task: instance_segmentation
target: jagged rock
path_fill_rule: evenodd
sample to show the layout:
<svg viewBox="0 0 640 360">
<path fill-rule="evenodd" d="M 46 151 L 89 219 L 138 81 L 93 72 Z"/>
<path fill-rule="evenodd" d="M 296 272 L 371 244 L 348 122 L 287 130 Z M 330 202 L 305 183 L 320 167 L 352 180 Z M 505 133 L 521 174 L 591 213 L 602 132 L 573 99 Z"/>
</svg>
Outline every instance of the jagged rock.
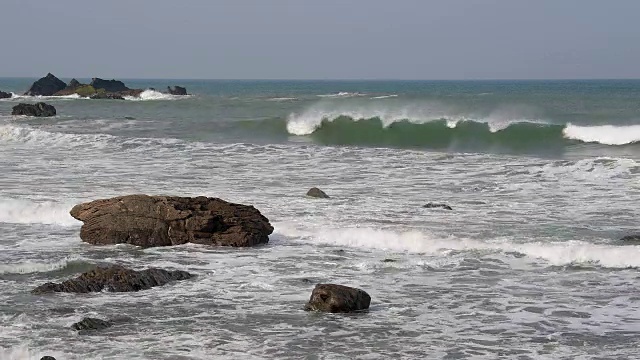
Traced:
<svg viewBox="0 0 640 360">
<path fill-rule="evenodd" d="M 57 360 L 54 357 L 50 356 L 44 356 L 39 360 Z"/>
<path fill-rule="evenodd" d="M 431 202 L 424 205 L 423 208 L 439 208 L 447 210 L 453 210 L 449 205 L 441 203 L 431 203 Z"/>
<path fill-rule="evenodd" d="M 305 310 L 310 311 L 316 311 L 336 313 L 358 311 L 368 309 L 370 304 L 371 298 L 366 292 L 360 289 L 334 284 L 317 284 L 314 289 L 309 301 L 305 306 Z"/>
<path fill-rule="evenodd" d="M 167 87 L 169 94 L 174 95 L 182 95 L 180 96 L 188 95 L 186 89 L 186 88 L 180 86 L 176 86 L 172 89 L 171 87 Z"/>
<path fill-rule="evenodd" d="M 81 86 L 84 85 L 80 83 L 77 79 L 74 78 L 68 83 L 67 88 L 76 88 Z"/>
<path fill-rule="evenodd" d="M 5 92 L 1 91 L 0 92 L 0 99 L 11 98 L 13 94 Z"/>
<path fill-rule="evenodd" d="M 98 78 L 92 78 L 90 85 L 97 89 L 103 89 L 107 92 L 118 92 L 130 90 L 123 82 L 114 79 L 110 80 L 106 80 Z"/>
<path fill-rule="evenodd" d="M 109 322 L 101 319 L 87 317 L 82 319 L 82 320 L 71 325 L 72 329 L 80 331 L 85 330 L 102 330 L 113 325 Z"/>
<path fill-rule="evenodd" d="M 12 115 L 22 115 L 40 117 L 48 117 L 56 115 L 56 109 L 51 105 L 49 105 L 43 102 L 40 102 L 35 104 L 31 104 L 21 103 L 13 107 L 12 111 Z"/>
<path fill-rule="evenodd" d="M 113 93 L 99 92 L 95 94 L 90 96 L 90 99 L 103 99 L 120 100 L 124 100 L 124 97 L 118 93 Z"/>
<path fill-rule="evenodd" d="M 640 234 L 631 234 L 633 235 L 628 235 L 621 238 L 620 241 L 625 242 L 640 242 Z"/>
<path fill-rule="evenodd" d="M 50 96 L 63 89 L 68 85 L 50 73 L 48 73 L 45 77 L 41 78 L 32 84 L 31 88 L 23 95 L 34 96 Z"/>
<path fill-rule="evenodd" d="M 181 270 L 169 271 L 155 268 L 151 268 L 141 271 L 137 271 L 117 265 L 106 267 L 100 267 L 82 274 L 77 278 L 64 281 L 61 283 L 46 283 L 34 289 L 31 293 L 40 294 L 56 292 L 79 293 L 99 292 L 104 290 L 112 292 L 127 292 L 145 290 L 157 286 L 161 286 L 173 281 L 189 279 L 194 276 L 189 273 Z"/>
<path fill-rule="evenodd" d="M 315 187 L 312 187 L 306 194 L 307 196 L 317 198 L 329 198 L 329 197 L 326 193 L 319 189 Z"/>
<path fill-rule="evenodd" d="M 187 243 L 242 247 L 251 246 L 266 243 L 273 229 L 268 219 L 252 206 L 231 203 L 217 198 L 134 195 L 109 198 L 76 205 L 70 212 L 73 217 L 84 222 L 80 234 L 81 240 L 93 244 L 114 244 L 125 243 L 144 247 L 177 245 Z"/>
</svg>

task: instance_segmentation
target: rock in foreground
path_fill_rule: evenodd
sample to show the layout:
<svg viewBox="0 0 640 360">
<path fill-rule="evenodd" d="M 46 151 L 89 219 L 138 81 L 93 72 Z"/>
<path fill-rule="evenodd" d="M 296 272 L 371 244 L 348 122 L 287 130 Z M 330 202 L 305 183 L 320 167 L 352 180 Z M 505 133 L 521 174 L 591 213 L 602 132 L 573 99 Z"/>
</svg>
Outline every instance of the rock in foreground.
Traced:
<svg viewBox="0 0 640 360">
<path fill-rule="evenodd" d="M 112 292 L 128 292 L 144 290 L 157 286 L 161 286 L 173 281 L 189 279 L 194 276 L 189 273 L 181 270 L 170 271 L 156 268 L 151 268 L 141 271 L 137 271 L 117 265 L 106 267 L 100 267 L 85 273 L 74 279 L 70 279 L 60 283 L 46 283 L 34 289 L 31 293 L 40 294 L 56 292 L 79 293 L 100 292 L 104 290 Z"/>
<path fill-rule="evenodd" d="M 11 98 L 13 94 L 5 92 L 1 91 L 0 92 L 0 99 Z"/>
<path fill-rule="evenodd" d="M 620 241 L 625 242 L 636 242 L 640 243 L 640 234 L 634 234 L 632 235 L 628 235 L 621 238 Z"/>
<path fill-rule="evenodd" d="M 80 234 L 81 240 L 93 244 L 115 244 L 124 243 L 146 247 L 176 245 L 190 243 L 225 246 L 244 247 L 267 243 L 268 237 L 274 230 L 268 219 L 252 206 L 231 203 L 217 198 L 129 195 L 114 198 L 98 200 L 77 205 L 69 212 L 73 217 L 84 222 Z"/>
<path fill-rule="evenodd" d="M 49 72 L 45 77 L 41 78 L 32 84 L 31 88 L 23 95 L 34 96 L 50 96 L 66 88 L 67 84 L 62 81 Z"/>
<path fill-rule="evenodd" d="M 431 203 L 431 202 L 424 205 L 423 208 L 440 208 L 446 210 L 453 210 L 449 205 L 441 203 Z"/>
<path fill-rule="evenodd" d="M 371 299 L 369 295 L 363 290 L 340 285 L 330 284 L 317 284 L 311 295 L 309 302 L 305 305 L 305 310 L 310 311 L 317 311 L 335 313 L 353 312 L 368 309 L 370 304 Z"/>
<path fill-rule="evenodd" d="M 101 330 L 113 326 L 110 322 L 100 319 L 87 317 L 78 322 L 71 325 L 72 329 L 80 331 L 87 330 Z"/>
<path fill-rule="evenodd" d="M 329 198 L 329 196 L 324 192 L 318 188 L 314 187 L 313 186 L 306 194 L 307 196 L 317 198 Z"/>
<path fill-rule="evenodd" d="M 167 88 L 168 93 L 172 95 L 186 96 L 187 94 L 186 88 L 179 86 L 175 86 L 174 88 L 168 87 Z"/>
<path fill-rule="evenodd" d="M 48 117 L 56 115 L 56 109 L 51 105 L 47 104 L 43 102 L 38 103 L 34 104 L 21 103 L 13 107 L 12 111 L 12 115 L 22 115 L 40 117 Z"/>
</svg>

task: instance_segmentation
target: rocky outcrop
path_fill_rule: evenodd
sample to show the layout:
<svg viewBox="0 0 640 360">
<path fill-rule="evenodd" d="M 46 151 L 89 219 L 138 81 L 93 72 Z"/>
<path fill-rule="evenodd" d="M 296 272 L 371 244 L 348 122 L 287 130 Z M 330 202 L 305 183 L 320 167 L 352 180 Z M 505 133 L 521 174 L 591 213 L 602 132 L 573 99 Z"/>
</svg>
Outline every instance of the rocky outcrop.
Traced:
<svg viewBox="0 0 640 360">
<path fill-rule="evenodd" d="M 168 93 L 172 95 L 186 96 L 187 94 L 186 88 L 179 86 L 175 86 L 174 88 L 168 87 L 167 88 Z"/>
<path fill-rule="evenodd" d="M 32 84 L 31 88 L 24 94 L 30 96 L 50 96 L 61 90 L 65 89 L 67 85 L 62 81 L 49 72 L 45 77 L 41 78 Z"/>
<path fill-rule="evenodd" d="M 353 312 L 368 309 L 372 298 L 364 291 L 360 289 L 340 285 L 330 284 L 317 284 L 314 289 L 309 301 L 305 306 L 305 310 L 310 311 L 317 311 L 335 313 Z"/>
<path fill-rule="evenodd" d="M 178 270 L 170 271 L 154 268 L 150 268 L 146 270 L 137 271 L 117 265 L 106 267 L 100 267 L 85 273 L 74 279 L 70 279 L 60 283 L 46 283 L 34 289 L 32 293 L 37 294 L 41 294 L 57 292 L 78 293 L 100 292 L 104 290 L 112 292 L 128 292 L 144 290 L 157 286 L 161 286 L 173 281 L 184 280 L 193 277 L 190 273 Z"/>
<path fill-rule="evenodd" d="M 251 246 L 266 243 L 273 229 L 268 219 L 252 206 L 231 203 L 217 198 L 134 195 L 98 200 L 77 205 L 69 212 L 73 217 L 84 222 L 80 234 L 81 240 L 93 244 L 114 244 L 125 243 L 145 247 L 177 245 L 187 243 L 241 247 Z"/>
<path fill-rule="evenodd" d="M 13 94 L 5 92 L 1 91 L 0 92 L 0 99 L 11 98 Z"/>
<path fill-rule="evenodd" d="M 110 322 L 100 319 L 87 317 L 78 322 L 71 325 L 71 328 L 78 331 L 95 330 L 100 330 L 113 326 Z"/>
<path fill-rule="evenodd" d="M 315 187 L 312 187 L 306 194 L 307 196 L 317 198 L 329 198 L 329 197 L 326 193 L 319 189 Z"/>
<path fill-rule="evenodd" d="M 640 234 L 631 234 L 633 235 L 628 235 L 621 238 L 620 241 L 625 242 L 633 242 L 640 243 Z"/>
<path fill-rule="evenodd" d="M 43 102 L 40 102 L 35 104 L 31 104 L 21 103 L 13 107 L 12 111 L 12 115 L 22 115 L 40 117 L 48 117 L 56 115 L 56 109 L 51 105 L 49 105 Z"/>
<path fill-rule="evenodd" d="M 422 207 L 425 208 L 433 209 L 440 208 L 446 210 L 453 210 L 449 205 L 442 203 L 431 203 L 431 202 L 426 204 Z"/>
<path fill-rule="evenodd" d="M 90 84 L 92 86 L 97 90 L 102 89 L 106 92 L 120 92 L 132 90 L 126 87 L 124 83 L 120 81 L 112 79 L 113 80 L 105 80 L 98 78 L 93 78 Z"/>
<path fill-rule="evenodd" d="M 124 97 L 118 93 L 112 93 L 100 92 L 94 94 L 90 96 L 90 99 L 101 99 L 120 100 L 124 100 Z"/>
</svg>

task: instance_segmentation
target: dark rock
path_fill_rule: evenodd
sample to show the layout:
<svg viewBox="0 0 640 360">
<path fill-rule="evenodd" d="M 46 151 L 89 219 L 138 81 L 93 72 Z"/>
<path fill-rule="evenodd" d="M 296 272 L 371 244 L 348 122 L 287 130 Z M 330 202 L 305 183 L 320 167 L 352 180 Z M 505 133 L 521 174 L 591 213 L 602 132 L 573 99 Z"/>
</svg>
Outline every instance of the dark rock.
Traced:
<svg viewBox="0 0 640 360">
<path fill-rule="evenodd" d="M 49 96 L 53 95 L 57 92 L 64 89 L 68 85 L 50 73 L 48 73 L 45 77 L 41 78 L 32 84 L 31 88 L 24 94 L 30 96 Z"/>
<path fill-rule="evenodd" d="M 11 98 L 13 94 L 5 92 L 1 91 L 0 92 L 0 99 Z"/>
<path fill-rule="evenodd" d="M 93 86 L 85 84 L 81 84 L 80 82 L 73 78 L 68 85 L 63 89 L 52 95 L 57 96 L 66 96 L 74 94 L 77 94 L 83 97 L 88 97 L 96 93 L 96 89 Z"/>
<path fill-rule="evenodd" d="M 67 88 L 76 88 L 84 85 L 79 82 L 79 81 L 74 78 L 68 83 Z"/>
<path fill-rule="evenodd" d="M 116 93 L 100 92 L 90 96 L 90 99 L 103 99 L 120 100 L 124 100 L 124 97 L 118 93 Z"/>
<path fill-rule="evenodd" d="M 96 90 L 103 89 L 107 92 L 119 92 L 131 90 L 122 82 L 117 80 L 105 80 L 98 78 L 93 78 L 90 85 L 94 87 Z"/>
<path fill-rule="evenodd" d="M 103 320 L 95 318 L 91 318 L 87 317 L 78 322 L 71 325 L 72 329 L 80 331 L 85 330 L 101 330 L 113 326 L 110 322 Z"/>
<path fill-rule="evenodd" d="M 423 206 L 423 208 L 439 208 L 447 210 L 453 210 L 449 205 L 441 203 L 432 203 L 430 202 Z"/>
<path fill-rule="evenodd" d="M 631 234 L 633 235 L 628 235 L 621 238 L 620 241 L 625 242 L 640 242 L 640 234 Z"/>
<path fill-rule="evenodd" d="M 369 295 L 363 290 L 340 285 L 330 284 L 317 284 L 312 293 L 309 301 L 305 306 L 305 310 L 310 311 L 318 311 L 336 313 L 358 311 L 368 309 L 370 304 L 371 299 Z"/>
<path fill-rule="evenodd" d="M 319 189 L 315 187 L 312 187 L 306 194 L 307 196 L 317 198 L 329 198 L 329 197 L 326 193 Z"/>
<path fill-rule="evenodd" d="M 125 243 L 144 247 L 177 245 L 187 243 L 241 247 L 252 246 L 268 242 L 268 236 L 274 231 L 268 219 L 252 206 L 231 203 L 217 198 L 129 195 L 114 198 L 98 200 L 77 205 L 69 212 L 73 217 L 84 222 L 80 234 L 81 240 L 93 244 L 114 244 Z"/>
<path fill-rule="evenodd" d="M 396 262 L 397 260 L 389 258 L 386 258 L 382 261 L 385 263 L 387 263 Z"/>
<path fill-rule="evenodd" d="M 146 270 L 136 271 L 117 265 L 106 267 L 100 267 L 82 274 L 77 278 L 64 281 L 61 283 L 46 283 L 34 289 L 31 293 L 40 294 L 56 292 L 79 293 L 99 292 L 104 290 L 112 292 L 128 292 L 144 290 L 157 286 L 161 286 L 173 281 L 189 279 L 194 276 L 189 273 L 178 270 L 170 271 L 154 268 L 150 268 Z"/>
<path fill-rule="evenodd" d="M 54 357 L 50 356 L 44 356 L 39 360 L 57 360 Z"/>
<path fill-rule="evenodd" d="M 12 115 L 22 115 L 40 117 L 48 117 L 56 115 L 56 109 L 51 105 L 49 105 L 43 102 L 40 102 L 35 104 L 31 104 L 21 103 L 13 107 L 12 111 Z"/>
<path fill-rule="evenodd" d="M 172 89 L 171 87 L 167 87 L 169 94 L 174 95 L 178 95 L 183 96 L 188 95 L 186 89 L 186 88 L 180 86 L 176 86 Z"/>
</svg>

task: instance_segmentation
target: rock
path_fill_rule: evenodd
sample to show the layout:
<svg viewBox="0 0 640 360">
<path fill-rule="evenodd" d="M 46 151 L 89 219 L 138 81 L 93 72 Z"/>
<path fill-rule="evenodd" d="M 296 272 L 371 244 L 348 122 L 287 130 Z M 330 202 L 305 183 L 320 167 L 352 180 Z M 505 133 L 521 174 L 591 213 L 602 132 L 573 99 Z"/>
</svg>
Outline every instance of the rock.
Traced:
<svg viewBox="0 0 640 360">
<path fill-rule="evenodd" d="M 189 273 L 178 270 L 170 271 L 154 268 L 150 268 L 146 270 L 136 271 L 117 265 L 113 265 L 108 267 L 100 267 L 82 274 L 77 278 L 64 281 L 61 283 L 45 283 L 31 291 L 35 294 L 42 294 L 56 292 L 79 293 L 99 292 L 104 290 L 112 292 L 128 292 L 144 290 L 157 286 L 161 286 L 173 281 L 189 279 L 194 276 Z"/>
<path fill-rule="evenodd" d="M 423 208 L 441 208 L 447 210 L 453 210 L 449 205 L 441 203 L 432 203 L 430 202 L 423 206 Z"/>
<path fill-rule="evenodd" d="M 87 317 L 78 322 L 71 325 L 72 329 L 80 331 L 85 330 L 101 330 L 113 326 L 110 322 L 103 320 L 95 318 L 91 318 Z"/>
<path fill-rule="evenodd" d="M 45 77 L 41 78 L 32 84 L 31 88 L 23 95 L 34 96 L 49 96 L 53 95 L 57 92 L 64 89 L 68 85 L 50 73 L 48 73 Z"/>
<path fill-rule="evenodd" d="M 336 313 L 358 311 L 368 309 L 370 304 L 371 299 L 369 295 L 363 290 L 340 285 L 330 284 L 317 284 L 314 289 L 309 301 L 305 306 L 305 310 L 310 311 L 316 311 Z"/>
<path fill-rule="evenodd" d="M 0 99 L 11 98 L 13 94 L 5 92 L 1 91 L 0 92 Z"/>
<path fill-rule="evenodd" d="M 167 87 L 169 94 L 174 95 L 178 95 L 183 96 L 188 95 L 186 89 L 186 88 L 180 86 L 176 86 L 172 89 L 171 87 Z"/>
<path fill-rule="evenodd" d="M 319 189 L 315 187 L 312 187 L 306 194 L 307 196 L 317 198 L 329 198 L 329 197 L 326 193 Z"/>
<path fill-rule="evenodd" d="M 67 88 L 76 88 L 84 85 L 79 82 L 79 81 L 74 78 L 68 83 Z"/>
<path fill-rule="evenodd" d="M 93 78 L 90 84 L 92 86 L 97 90 L 103 89 L 107 92 L 119 92 L 131 90 L 122 82 L 114 79 L 110 80 L 105 80 L 98 78 Z"/>
<path fill-rule="evenodd" d="M 389 258 L 386 258 L 381 262 L 388 263 L 396 262 L 397 260 Z"/>
<path fill-rule="evenodd" d="M 54 96 L 66 96 L 74 94 L 78 94 L 80 96 L 85 97 L 89 97 L 96 93 L 97 91 L 93 86 L 84 84 L 79 84 L 78 86 L 72 87 L 68 87 L 54 94 Z"/>
<path fill-rule="evenodd" d="M 56 109 L 51 105 L 49 105 L 43 102 L 40 102 L 35 104 L 31 104 L 21 103 L 13 107 L 12 111 L 12 115 L 22 115 L 40 117 L 48 117 L 56 115 Z"/>
<path fill-rule="evenodd" d="M 90 99 L 102 99 L 121 100 L 125 100 L 123 96 L 118 93 L 99 92 L 90 96 Z"/>
<path fill-rule="evenodd" d="M 625 242 L 640 242 L 640 234 L 631 234 L 633 235 L 628 235 L 621 238 L 620 241 Z"/>
<path fill-rule="evenodd" d="M 39 360 L 57 360 L 54 357 L 50 356 L 44 356 Z"/>
<path fill-rule="evenodd" d="M 134 195 L 109 198 L 76 205 L 70 212 L 73 217 L 84 222 L 80 234 L 81 240 L 93 244 L 114 244 L 125 243 L 145 247 L 177 245 L 187 243 L 241 247 L 251 246 L 266 243 L 273 229 L 268 219 L 252 206 L 231 203 L 217 198 Z"/>
</svg>

